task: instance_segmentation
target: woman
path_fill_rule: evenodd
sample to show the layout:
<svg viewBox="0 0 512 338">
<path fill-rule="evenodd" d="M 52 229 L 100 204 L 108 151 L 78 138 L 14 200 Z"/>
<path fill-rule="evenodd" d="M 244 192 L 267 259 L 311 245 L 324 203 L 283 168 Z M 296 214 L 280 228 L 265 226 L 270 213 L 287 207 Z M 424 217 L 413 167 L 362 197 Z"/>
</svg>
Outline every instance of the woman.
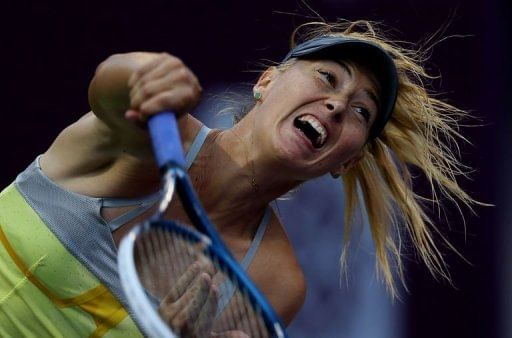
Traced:
<svg viewBox="0 0 512 338">
<path fill-rule="evenodd" d="M 0 238 L 3 245 L 0 291 L 6 295 L 0 303 L 0 335 L 56 334 L 104 336 L 138 335 L 138 330 L 124 309 L 125 299 L 120 289 L 115 266 L 115 247 L 131 227 L 152 213 L 158 196 L 159 178 L 144 123 L 148 117 L 165 109 L 178 113 L 182 142 L 190 161 L 189 174 L 208 214 L 233 254 L 247 266 L 247 271 L 285 323 L 289 323 L 302 305 L 305 292 L 304 279 L 280 220 L 268 206 L 270 202 L 307 180 L 329 173 L 344 180 L 347 202 L 345 222 L 348 236 L 353 212 L 357 208 L 359 184 L 368 213 L 379 266 L 391 293 L 396 295 L 390 260 L 395 258 L 401 278 L 400 243 L 394 232 L 406 230 L 427 266 L 436 274 L 447 276 L 443 261 L 432 240 L 430 223 L 411 187 L 410 164 L 422 170 L 436 189 L 467 204 L 474 202 L 456 183 L 455 176 L 462 173 L 460 165 L 444 141 L 454 141 L 456 120 L 463 112 L 430 96 L 421 82 L 427 75 L 411 53 L 378 36 L 370 23 L 357 22 L 337 25 L 317 24 L 279 65 L 265 69 L 254 86 L 254 107 L 231 129 L 210 131 L 189 114 L 200 98 L 201 87 L 193 73 L 181 60 L 168 54 L 132 53 L 111 56 L 99 66 L 89 88 L 90 112 L 62 132 L 48 150 L 20 175 L 1 195 Z M 172 299 L 161 306 L 161 314 L 175 324 L 188 314 L 176 311 Z M 187 220 L 179 204 L 174 201 L 168 213 L 174 219 Z M 198 267 L 196 273 L 211 274 L 206 267 Z M 216 299 L 219 291 L 209 283 L 209 289 Z M 37 246 L 28 246 L 32 238 L 37 238 Z M 19 321 L 30 316 L 30 321 Z"/>
</svg>

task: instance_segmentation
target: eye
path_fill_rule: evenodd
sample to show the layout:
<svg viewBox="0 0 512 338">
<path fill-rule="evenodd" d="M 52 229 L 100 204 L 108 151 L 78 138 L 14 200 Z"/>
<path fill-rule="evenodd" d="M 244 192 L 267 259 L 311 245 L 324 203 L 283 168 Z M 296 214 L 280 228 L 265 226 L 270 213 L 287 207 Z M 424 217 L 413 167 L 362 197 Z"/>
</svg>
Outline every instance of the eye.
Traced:
<svg viewBox="0 0 512 338">
<path fill-rule="evenodd" d="M 337 82 L 336 76 L 332 73 L 332 72 L 320 69 L 318 71 L 332 87 L 335 87 Z"/>
<path fill-rule="evenodd" d="M 356 112 L 360 114 L 365 119 L 366 123 L 369 123 L 370 119 L 370 114 L 369 110 L 363 107 L 354 107 Z"/>
</svg>

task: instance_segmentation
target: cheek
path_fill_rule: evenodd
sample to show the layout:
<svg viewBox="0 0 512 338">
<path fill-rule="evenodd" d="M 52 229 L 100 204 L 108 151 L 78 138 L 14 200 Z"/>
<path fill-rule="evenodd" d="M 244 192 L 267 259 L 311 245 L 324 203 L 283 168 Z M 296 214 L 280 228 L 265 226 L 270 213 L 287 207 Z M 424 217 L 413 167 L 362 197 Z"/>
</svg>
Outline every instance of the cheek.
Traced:
<svg viewBox="0 0 512 338">
<path fill-rule="evenodd" d="M 344 130 L 341 137 L 338 142 L 336 146 L 336 158 L 340 160 L 341 163 L 345 162 L 350 159 L 354 156 L 358 155 L 363 148 L 365 144 L 367 135 L 365 131 L 360 128 L 354 128 L 349 130 Z"/>
<path fill-rule="evenodd" d="M 304 101 L 304 98 L 311 94 L 312 88 L 311 79 L 298 75 L 295 71 L 289 70 L 279 75 L 279 76 L 263 94 L 263 100 L 266 105 L 274 109 L 288 110 Z"/>
</svg>

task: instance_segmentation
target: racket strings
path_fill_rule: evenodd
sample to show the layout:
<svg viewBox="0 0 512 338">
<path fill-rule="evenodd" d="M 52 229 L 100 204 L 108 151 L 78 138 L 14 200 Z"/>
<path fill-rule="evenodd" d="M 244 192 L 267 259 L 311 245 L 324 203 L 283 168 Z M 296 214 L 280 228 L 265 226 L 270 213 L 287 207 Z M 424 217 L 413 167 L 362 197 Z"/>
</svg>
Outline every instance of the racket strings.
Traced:
<svg viewBox="0 0 512 338">
<path fill-rule="evenodd" d="M 136 242 L 135 259 L 140 280 L 147 293 L 155 299 L 155 306 L 162 320 L 176 333 L 181 337 L 202 338 L 229 336 L 257 338 L 264 338 L 272 336 L 266 326 L 261 314 L 261 309 L 250 301 L 247 289 L 239 283 L 216 257 L 212 257 L 204 250 L 207 244 L 190 238 L 180 233 L 160 227 L 150 227 L 148 231 L 140 235 Z M 222 297 L 220 284 L 226 281 L 230 281 L 234 289 L 231 299 L 221 313 L 217 313 L 218 302 Z"/>
<path fill-rule="evenodd" d="M 210 257 L 217 268 L 217 272 L 214 278 L 215 285 L 219 286 L 226 282 L 231 283 L 234 291 L 229 303 L 223 308 L 222 313 L 217 313 L 217 319 L 215 325 L 215 332 L 225 332 L 238 331 L 251 334 L 247 335 L 252 338 L 262 338 L 270 336 L 263 320 L 260 307 L 256 304 L 251 303 L 246 289 L 238 283 L 238 280 L 234 278 L 229 278 L 229 273 L 222 267 L 217 258 Z"/>
</svg>

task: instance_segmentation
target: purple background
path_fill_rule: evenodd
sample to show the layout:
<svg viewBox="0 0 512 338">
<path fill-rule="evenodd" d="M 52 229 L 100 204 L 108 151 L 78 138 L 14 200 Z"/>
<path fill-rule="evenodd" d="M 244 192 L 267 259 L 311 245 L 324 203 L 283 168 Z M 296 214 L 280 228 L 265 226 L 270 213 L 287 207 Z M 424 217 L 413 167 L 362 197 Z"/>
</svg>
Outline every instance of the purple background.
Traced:
<svg viewBox="0 0 512 338">
<path fill-rule="evenodd" d="M 512 17 L 510 1 L 471 1 L 311 0 L 310 4 L 327 20 L 338 18 L 379 20 L 396 29 L 394 35 L 409 42 L 425 39 L 451 18 L 448 34 L 470 36 L 450 39 L 437 45 L 427 66 L 431 73 L 443 77 L 432 82 L 452 104 L 471 111 L 482 120 L 472 122 L 482 126 L 462 129 L 474 145 L 462 147 L 462 159 L 474 168 L 472 179 L 459 182 L 478 200 L 497 205 L 489 208 L 476 208 L 478 217 L 465 210 L 467 233 L 455 208 L 447 204 L 445 210 L 448 219 L 438 223 L 441 230 L 472 264 L 467 263 L 444 248 L 456 287 L 432 279 L 411 253 L 408 260 L 407 279 L 410 293 L 403 292 L 402 299 L 393 305 L 375 280 L 371 245 L 365 233 L 361 234 L 361 247 L 349 273 L 349 289 L 339 286 L 338 258 L 341 244 L 342 193 L 330 178 L 324 177 L 307 184 L 295 194 L 294 201 L 279 202 L 280 210 L 307 276 L 309 288 L 306 305 L 290 328 L 293 337 L 512 337 L 512 249 L 508 242 L 512 237 L 512 214 L 508 208 L 512 199 L 511 161 L 512 129 L 509 79 L 511 75 L 510 21 Z M 137 50 L 167 51 L 181 57 L 196 73 L 207 93 L 215 93 L 232 84 L 253 82 L 257 75 L 251 70 L 260 69 L 258 62 L 264 59 L 278 61 L 286 54 L 289 35 L 293 27 L 305 20 L 303 16 L 282 13 L 310 14 L 299 1 L 192 1 L 150 0 L 132 4 L 124 1 L 70 1 L 66 4 L 47 4 L 41 0 L 3 5 L 0 23 L 2 50 L 2 115 L 0 185 L 5 186 L 40 153 L 44 151 L 60 131 L 88 110 L 87 86 L 97 64 L 113 53 Z M 212 107 L 208 100 L 203 100 L 202 111 Z"/>
</svg>

